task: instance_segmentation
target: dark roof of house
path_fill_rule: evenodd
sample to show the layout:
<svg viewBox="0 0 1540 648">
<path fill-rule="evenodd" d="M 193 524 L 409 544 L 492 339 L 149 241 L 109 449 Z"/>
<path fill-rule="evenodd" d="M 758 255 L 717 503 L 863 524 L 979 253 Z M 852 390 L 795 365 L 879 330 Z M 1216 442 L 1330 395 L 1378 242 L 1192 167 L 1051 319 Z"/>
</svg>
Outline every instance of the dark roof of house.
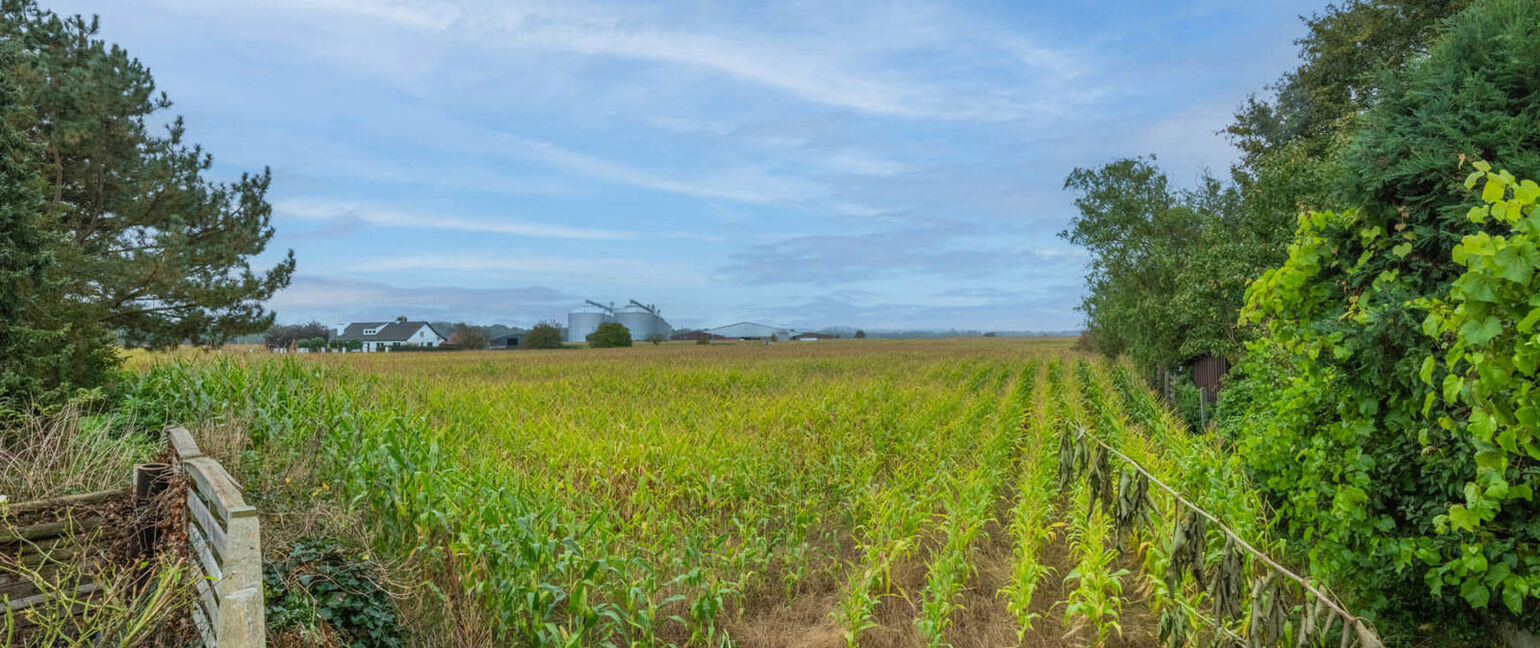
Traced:
<svg viewBox="0 0 1540 648">
<path fill-rule="evenodd" d="M 444 337 L 426 321 L 392 321 L 390 322 L 360 322 L 350 323 L 336 339 L 343 340 L 380 341 L 388 342 L 397 341 L 405 341 L 417 332 L 420 328 L 425 327 L 440 337 Z M 364 335 L 363 330 L 379 327 L 377 332 L 371 335 Z"/>
</svg>

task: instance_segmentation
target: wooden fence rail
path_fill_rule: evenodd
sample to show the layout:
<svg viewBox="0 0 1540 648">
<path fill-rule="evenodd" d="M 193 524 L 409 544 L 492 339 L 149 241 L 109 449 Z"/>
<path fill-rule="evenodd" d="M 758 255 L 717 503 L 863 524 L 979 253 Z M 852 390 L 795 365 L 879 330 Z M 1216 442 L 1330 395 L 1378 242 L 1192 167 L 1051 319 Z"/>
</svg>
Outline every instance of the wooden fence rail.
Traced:
<svg viewBox="0 0 1540 648">
<path fill-rule="evenodd" d="M 207 645 L 222 648 L 261 648 L 266 645 L 259 522 L 255 508 L 245 503 L 241 490 L 221 464 L 203 454 L 188 431 L 175 426 L 166 432 L 177 463 L 190 482 L 187 495 L 189 552 L 193 557 L 198 578 L 199 598 L 193 609 L 193 617 Z"/>
</svg>

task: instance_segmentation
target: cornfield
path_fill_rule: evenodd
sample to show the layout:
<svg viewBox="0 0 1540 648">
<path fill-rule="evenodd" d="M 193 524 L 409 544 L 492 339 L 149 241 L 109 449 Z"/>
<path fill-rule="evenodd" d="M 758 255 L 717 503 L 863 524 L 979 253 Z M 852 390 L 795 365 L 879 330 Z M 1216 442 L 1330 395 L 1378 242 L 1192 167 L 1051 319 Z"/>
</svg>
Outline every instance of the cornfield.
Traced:
<svg viewBox="0 0 1540 648">
<path fill-rule="evenodd" d="M 849 341 L 775 345 L 667 345 L 608 350 L 176 358 L 140 358 L 126 408 L 140 425 L 243 423 L 255 452 L 317 451 L 325 466 L 327 497 L 365 517 L 375 552 L 425 564 L 424 594 L 470 600 L 489 635 L 532 646 L 903 645 L 1076 645 L 1194 641 L 1243 636 L 1252 621 L 1215 607 L 1200 575 L 1220 554 L 1200 552 L 1194 578 L 1171 578 L 1173 537 L 1184 517 L 1172 502 L 1137 489 L 1137 476 L 1080 436 L 1085 430 L 1139 463 L 1259 546 L 1271 547 L 1259 502 L 1217 440 L 1180 425 L 1125 366 L 1073 353 L 1064 341 Z"/>
</svg>

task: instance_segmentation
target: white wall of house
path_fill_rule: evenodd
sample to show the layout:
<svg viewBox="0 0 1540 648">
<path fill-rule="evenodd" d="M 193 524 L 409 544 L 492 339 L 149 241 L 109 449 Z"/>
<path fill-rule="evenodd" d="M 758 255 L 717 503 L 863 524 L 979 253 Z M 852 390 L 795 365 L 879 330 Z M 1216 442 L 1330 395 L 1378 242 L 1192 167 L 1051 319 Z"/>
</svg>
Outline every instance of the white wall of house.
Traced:
<svg viewBox="0 0 1540 648">
<path fill-rule="evenodd" d="M 436 334 L 430 326 L 424 325 L 409 339 L 409 343 L 421 346 L 426 346 L 435 347 L 443 343 L 445 339 Z"/>
</svg>

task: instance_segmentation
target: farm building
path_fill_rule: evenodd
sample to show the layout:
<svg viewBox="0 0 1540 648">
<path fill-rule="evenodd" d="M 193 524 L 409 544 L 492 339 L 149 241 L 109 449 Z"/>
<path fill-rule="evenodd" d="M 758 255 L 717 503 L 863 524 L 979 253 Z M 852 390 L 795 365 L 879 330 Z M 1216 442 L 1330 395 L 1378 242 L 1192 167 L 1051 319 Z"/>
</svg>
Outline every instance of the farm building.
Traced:
<svg viewBox="0 0 1540 648">
<path fill-rule="evenodd" d="M 334 339 L 345 341 L 357 340 L 362 343 L 362 351 L 366 352 L 387 351 L 393 348 L 412 347 L 437 347 L 445 342 L 446 338 L 425 321 L 410 321 L 403 317 L 391 322 L 357 322 L 338 326 L 338 333 Z"/>
<path fill-rule="evenodd" d="M 710 340 L 724 340 L 724 337 L 701 330 L 688 330 L 673 334 L 669 339 L 673 341 L 694 341 L 703 338 Z"/>
<path fill-rule="evenodd" d="M 1217 401 L 1218 394 L 1223 385 L 1223 378 L 1230 368 L 1230 363 L 1226 357 L 1206 354 L 1191 359 L 1185 364 L 1191 367 L 1192 378 L 1194 385 L 1201 389 L 1205 398 L 1210 402 Z"/>
<path fill-rule="evenodd" d="M 667 337 L 672 331 L 672 327 L 661 316 L 656 306 L 642 303 L 632 299 L 628 304 L 618 309 L 612 305 L 607 305 L 591 300 L 586 300 L 584 305 L 570 312 L 568 316 L 567 342 L 583 342 L 604 323 L 616 322 L 627 328 L 633 340 L 645 340 L 653 336 Z"/>
<path fill-rule="evenodd" d="M 806 332 L 792 336 L 791 340 L 802 341 L 816 341 L 830 339 L 834 339 L 835 336 L 827 334 L 814 332 Z"/>
<path fill-rule="evenodd" d="M 707 332 L 720 337 L 732 339 L 755 340 L 767 339 L 773 336 L 784 341 L 797 333 L 794 330 L 749 322 L 740 322 L 724 326 L 705 330 Z"/>
<path fill-rule="evenodd" d="M 488 348 L 496 350 L 510 350 L 519 348 L 524 335 L 521 331 L 493 338 L 490 339 Z"/>
</svg>

